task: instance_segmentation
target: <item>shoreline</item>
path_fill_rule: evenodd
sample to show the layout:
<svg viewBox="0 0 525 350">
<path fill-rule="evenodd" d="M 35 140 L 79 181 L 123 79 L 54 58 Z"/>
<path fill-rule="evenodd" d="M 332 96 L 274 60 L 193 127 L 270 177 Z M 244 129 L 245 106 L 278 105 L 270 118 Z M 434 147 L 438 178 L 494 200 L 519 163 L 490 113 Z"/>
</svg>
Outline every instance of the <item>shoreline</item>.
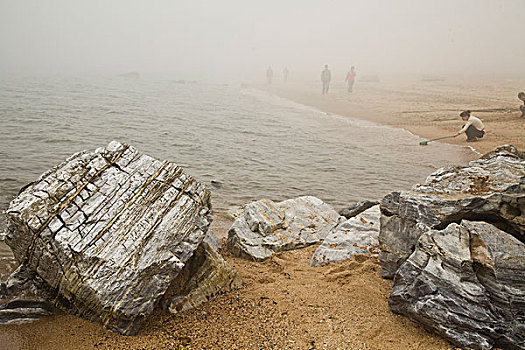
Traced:
<svg viewBox="0 0 525 350">
<path fill-rule="evenodd" d="M 462 110 L 469 109 L 483 121 L 487 131 L 485 137 L 474 143 L 467 143 L 465 135 L 438 141 L 453 145 L 469 147 L 481 155 L 503 144 L 511 144 L 520 149 L 525 149 L 525 120 L 519 117 L 519 101 L 516 96 L 521 86 L 525 86 L 525 79 L 515 81 L 506 81 L 494 82 L 478 81 L 466 83 L 457 81 L 443 81 L 429 82 L 413 80 L 388 80 L 373 83 L 357 81 L 353 93 L 348 93 L 343 83 L 333 83 L 330 92 L 326 95 L 320 95 L 320 83 L 254 84 L 250 86 L 282 98 L 329 113 L 403 129 L 425 140 L 454 135 L 464 124 L 458 115 Z"/>
<path fill-rule="evenodd" d="M 189 349 L 250 349 L 254 348 L 277 349 L 340 348 L 363 349 L 393 349 L 422 348 L 432 350 L 455 348 L 441 337 L 430 333 L 405 317 L 393 314 L 388 305 L 387 299 L 391 292 L 392 281 L 381 278 L 377 257 L 358 255 L 344 262 L 313 268 L 309 266 L 309 260 L 318 244 L 306 248 L 278 253 L 262 263 L 257 263 L 232 256 L 229 252 L 223 249 L 221 253 L 227 262 L 239 272 L 245 285 L 242 289 L 221 295 L 198 307 L 176 315 L 169 315 L 156 311 L 148 320 L 137 336 L 130 337 L 107 331 L 99 324 L 60 312 L 31 324 L 4 326 L 0 335 L 0 342 L 11 349 L 144 349 L 184 348 Z M 328 96 L 319 95 L 318 84 L 300 86 L 295 84 L 255 87 L 281 97 L 321 111 L 403 129 L 414 135 L 426 138 L 444 136 L 460 126 L 455 108 L 438 106 L 440 111 L 425 112 L 432 91 L 422 91 L 414 99 L 407 91 L 399 91 L 400 84 L 387 82 L 385 86 L 374 84 L 365 85 L 349 97 L 343 85 L 335 85 Z M 502 144 L 496 121 L 486 111 L 482 118 L 495 131 L 474 145 L 477 151 L 484 153 Z M 524 121 L 516 117 L 514 112 L 499 113 L 508 120 L 499 121 L 506 124 L 509 138 L 516 136 L 520 142 L 508 142 L 524 150 L 523 129 Z M 401 97 L 393 103 L 390 111 L 383 107 L 370 104 L 384 95 Z M 226 231 L 230 224 L 225 214 L 214 219 L 214 231 Z M 469 147 L 463 136 L 446 141 L 451 144 Z M 455 107 L 466 102 L 462 100 L 455 103 Z M 438 114 L 446 109 L 444 116 Z"/>
</svg>

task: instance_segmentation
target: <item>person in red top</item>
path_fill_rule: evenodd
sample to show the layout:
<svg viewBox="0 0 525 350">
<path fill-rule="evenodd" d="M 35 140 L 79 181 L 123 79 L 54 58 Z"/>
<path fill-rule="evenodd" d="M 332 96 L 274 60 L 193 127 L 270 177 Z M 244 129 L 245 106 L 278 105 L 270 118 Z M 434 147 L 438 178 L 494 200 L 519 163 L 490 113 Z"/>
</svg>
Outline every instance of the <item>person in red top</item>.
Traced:
<svg viewBox="0 0 525 350">
<path fill-rule="evenodd" d="M 356 72 L 355 73 L 355 68 L 356 67 L 352 66 L 345 79 L 348 85 L 348 92 L 352 92 L 353 90 L 353 86 L 355 82 Z"/>
</svg>

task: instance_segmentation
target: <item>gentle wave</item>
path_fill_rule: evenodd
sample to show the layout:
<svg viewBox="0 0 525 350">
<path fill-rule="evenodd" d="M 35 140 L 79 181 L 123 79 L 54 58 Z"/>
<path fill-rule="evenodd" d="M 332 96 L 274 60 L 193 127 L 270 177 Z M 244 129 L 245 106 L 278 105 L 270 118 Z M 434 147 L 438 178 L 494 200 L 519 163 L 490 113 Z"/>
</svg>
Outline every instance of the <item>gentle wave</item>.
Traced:
<svg viewBox="0 0 525 350">
<path fill-rule="evenodd" d="M 133 145 L 143 152 L 157 158 L 171 160 L 183 166 L 187 172 L 212 188 L 215 211 L 226 213 L 229 207 L 241 205 L 250 200 L 261 198 L 281 200 L 302 195 L 314 195 L 337 207 L 362 199 L 378 199 L 390 191 L 408 189 L 415 183 L 423 180 L 435 168 L 454 163 L 464 163 L 476 156 L 471 150 L 439 143 L 423 149 L 417 145 L 421 139 L 403 130 L 327 113 L 251 88 L 205 84 L 179 84 L 172 82 L 112 79 L 58 79 L 54 81 L 28 80 L 8 80 L 0 85 L 0 154 L 2 161 L 0 168 L 0 209 L 4 210 L 20 188 L 73 153 L 83 150 L 93 150 L 115 139 Z M 219 188 L 211 187 L 211 181 L 218 181 L 223 185 Z"/>
</svg>

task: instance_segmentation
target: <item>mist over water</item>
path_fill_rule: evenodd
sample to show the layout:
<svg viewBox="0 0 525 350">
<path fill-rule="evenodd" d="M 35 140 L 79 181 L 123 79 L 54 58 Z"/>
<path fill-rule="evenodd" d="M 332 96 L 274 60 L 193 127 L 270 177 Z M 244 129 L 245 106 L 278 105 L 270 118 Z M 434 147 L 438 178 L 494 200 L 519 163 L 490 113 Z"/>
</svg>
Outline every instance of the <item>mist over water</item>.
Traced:
<svg viewBox="0 0 525 350">
<path fill-rule="evenodd" d="M 335 73 L 345 74 L 351 66 L 356 66 L 361 75 L 402 73 L 423 74 L 457 74 L 511 76 L 524 74 L 525 48 L 523 44 L 523 17 L 525 1 L 521 0 L 419 0 L 342 0 L 320 1 L 315 0 L 215 1 L 59 0 L 39 1 L 35 0 L 13 1 L 0 1 L 0 74 L 61 74 L 65 75 L 116 74 L 138 70 L 143 76 L 182 79 L 243 81 L 261 78 L 269 64 L 278 72 L 288 66 L 293 79 L 305 78 L 317 80 L 323 65 L 328 63 Z"/>
<path fill-rule="evenodd" d="M 314 195 L 337 207 L 363 199 L 378 199 L 392 190 L 404 190 L 421 181 L 433 170 L 447 164 L 465 162 L 477 156 L 466 148 L 436 143 L 429 147 L 418 146 L 420 139 L 403 130 L 329 114 L 254 89 L 235 86 L 119 78 L 105 79 L 10 80 L 5 82 L 0 92 L 0 163 L 0 205 L 4 210 L 22 186 L 37 179 L 40 174 L 78 151 L 94 149 L 115 140 L 133 145 L 140 151 L 162 160 L 167 159 L 182 165 L 187 172 L 212 189 L 215 211 L 224 212 L 230 207 L 263 198 L 282 200 L 302 195 Z M 219 183 L 219 188 L 210 185 L 212 181 Z"/>
<path fill-rule="evenodd" d="M 329 114 L 254 89 L 231 85 L 142 80 L 118 77 L 102 79 L 22 79 L 4 80 L 0 92 L 0 209 L 3 213 L 22 187 L 35 180 L 44 172 L 78 151 L 95 149 L 115 140 L 132 145 L 142 152 L 162 160 L 171 160 L 182 166 L 186 172 L 212 189 L 212 202 L 217 220 L 249 201 L 267 198 L 278 201 L 303 195 L 315 195 L 338 209 L 353 202 L 365 199 L 376 200 L 393 190 L 405 190 L 424 179 L 433 170 L 444 165 L 464 163 L 477 157 L 468 148 L 436 143 L 426 147 L 418 146 L 421 139 L 403 130 Z M 8 247 L 0 241 L 0 279 L 17 266 Z M 5 218 L 2 213 L 0 232 L 5 230 Z M 215 234 L 226 236 L 226 230 Z"/>
</svg>

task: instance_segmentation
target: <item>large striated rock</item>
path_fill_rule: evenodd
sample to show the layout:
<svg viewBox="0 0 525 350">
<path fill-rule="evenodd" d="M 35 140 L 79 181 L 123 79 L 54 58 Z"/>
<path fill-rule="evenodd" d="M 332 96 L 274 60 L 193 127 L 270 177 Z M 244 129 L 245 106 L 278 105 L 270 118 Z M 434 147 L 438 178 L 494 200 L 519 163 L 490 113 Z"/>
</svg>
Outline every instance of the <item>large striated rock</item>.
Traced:
<svg viewBox="0 0 525 350">
<path fill-rule="evenodd" d="M 431 230 L 420 237 L 415 250 L 397 271 L 394 280 L 392 293 L 389 299 L 390 306 L 393 311 L 407 316 L 445 337 L 453 343 L 469 349 L 490 349 L 494 346 L 510 349 L 525 349 L 525 244 L 512 236 L 487 223 L 463 220 L 460 224 L 452 223 L 442 230 Z"/>
<path fill-rule="evenodd" d="M 176 280 L 174 280 L 164 296 L 161 303 L 164 310 L 171 313 L 178 313 L 192 308 L 198 306 L 216 296 L 229 291 L 242 288 L 242 281 L 239 275 L 222 257 L 206 239 L 201 244 L 193 256 L 188 262 Z"/>
<path fill-rule="evenodd" d="M 167 161 L 162 162 L 138 152 L 135 148 L 113 141 L 105 148 L 77 153 L 42 175 L 37 181 L 26 188 L 11 203 L 7 211 L 8 225 L 7 243 L 20 263 L 36 277 L 54 298 L 56 304 L 76 314 L 102 323 L 110 329 L 126 334 L 134 334 L 203 240 L 212 218 L 209 191 L 175 164 Z"/>
<path fill-rule="evenodd" d="M 457 223 L 464 219 L 476 221 L 483 220 L 513 235 L 521 241 L 525 241 L 525 154 L 512 146 L 506 145 L 488 153 L 478 160 L 470 162 L 468 166 L 453 166 L 440 169 L 429 176 L 424 184 L 415 186 L 408 192 L 392 192 L 381 200 L 381 228 L 379 238 L 381 252 L 380 259 L 383 277 L 392 278 L 398 268 L 412 253 L 420 236 L 430 229 L 443 229 L 453 222 Z"/>
<path fill-rule="evenodd" d="M 319 242 L 325 238 L 335 226 L 344 220 L 338 213 L 320 199 L 310 196 L 295 198 L 278 203 L 268 200 L 262 200 L 250 203 L 244 209 L 239 218 L 235 220 L 228 233 L 227 247 L 234 255 L 257 261 L 261 261 L 269 257 L 276 252 L 300 248 Z"/>
<path fill-rule="evenodd" d="M 379 205 L 376 205 L 347 220 L 337 227 L 335 231 L 327 236 L 316 250 L 313 255 L 310 262 L 310 266 L 315 267 L 323 266 L 333 262 L 338 262 L 346 260 L 357 254 L 377 254 L 379 250 L 378 247 L 378 238 L 380 226 L 380 212 Z"/>
</svg>

